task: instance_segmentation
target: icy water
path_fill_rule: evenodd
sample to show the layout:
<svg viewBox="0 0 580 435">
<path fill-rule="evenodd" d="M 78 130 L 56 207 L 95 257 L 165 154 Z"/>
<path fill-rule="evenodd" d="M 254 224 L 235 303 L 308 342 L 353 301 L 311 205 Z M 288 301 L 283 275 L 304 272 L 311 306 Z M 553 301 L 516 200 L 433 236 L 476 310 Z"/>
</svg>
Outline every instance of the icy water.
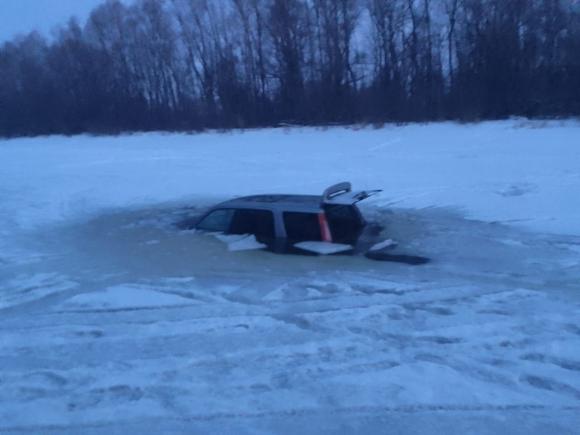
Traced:
<svg viewBox="0 0 580 435">
<path fill-rule="evenodd" d="M 113 210 L 90 219 L 20 235 L 19 245 L 38 255 L 27 263 L 4 265 L 1 270 L 4 296 L 0 333 L 2 337 L 0 407 L 1 429 L 9 433 L 109 433 L 113 430 L 173 432 L 210 431 L 218 427 L 227 433 L 381 431 L 387 423 L 401 430 L 423 430 L 436 424 L 446 433 L 476 427 L 478 433 L 497 433 L 510 426 L 512 433 L 565 432 L 577 423 L 580 412 L 580 356 L 578 240 L 572 237 L 533 234 L 504 225 L 468 220 L 452 209 L 364 209 L 365 216 L 385 226 L 384 238 L 396 238 L 402 252 L 428 256 L 434 261 L 421 267 L 346 256 L 318 257 L 278 255 L 263 251 L 229 252 L 226 245 L 213 237 L 180 230 L 177 224 L 200 213 L 182 204 L 145 209 Z"/>
<path fill-rule="evenodd" d="M 199 210 L 179 205 L 169 207 L 113 211 L 89 220 L 42 230 L 22 237 L 20 246 L 25 246 L 40 256 L 41 260 L 15 267 L 4 267 L 4 278 L 24 274 L 48 272 L 66 276 L 78 283 L 82 292 L 88 288 L 169 278 L 195 278 L 204 281 L 204 285 L 243 284 L 246 279 L 251 287 L 264 287 L 262 291 L 273 290 L 273 283 L 315 275 L 350 274 L 426 282 L 441 283 L 451 280 L 526 287 L 576 299 L 579 295 L 578 291 L 580 238 L 571 236 L 538 235 L 498 223 L 488 223 L 465 219 L 459 212 L 448 209 L 429 208 L 418 210 L 368 208 L 364 210 L 368 220 L 384 225 L 382 238 L 396 238 L 400 246 L 393 252 L 430 257 L 432 264 L 412 267 L 404 264 L 373 261 L 360 256 L 315 256 L 281 255 L 259 250 L 255 251 L 229 252 L 226 244 L 210 235 L 200 234 L 180 228 L 184 222 L 193 220 L 200 214 Z"/>
</svg>

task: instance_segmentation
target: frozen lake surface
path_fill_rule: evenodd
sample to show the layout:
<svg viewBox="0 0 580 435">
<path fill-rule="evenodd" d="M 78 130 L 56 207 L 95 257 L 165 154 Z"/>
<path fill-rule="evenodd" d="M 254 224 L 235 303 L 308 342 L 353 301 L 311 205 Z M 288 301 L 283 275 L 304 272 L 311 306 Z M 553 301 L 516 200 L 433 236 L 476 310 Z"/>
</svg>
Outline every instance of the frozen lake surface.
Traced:
<svg viewBox="0 0 580 435">
<path fill-rule="evenodd" d="M 176 135 L 153 134 L 118 137 L 57 137 L 0 141 L 0 433 L 104 433 L 390 433 L 574 434 L 580 426 L 580 126 L 575 122 L 532 122 L 515 120 L 472 125 L 434 124 L 368 129 L 298 129 Z M 385 226 L 384 237 L 394 239 L 406 253 L 432 257 L 431 264 L 416 267 L 345 256 L 314 257 L 282 256 L 260 251 L 231 252 L 216 238 L 178 229 L 178 223 L 198 215 L 205 207 L 231 196 L 259 193 L 320 193 L 326 186 L 342 180 L 352 181 L 355 188 L 383 188 L 385 193 L 363 205 L 364 216 Z"/>
</svg>

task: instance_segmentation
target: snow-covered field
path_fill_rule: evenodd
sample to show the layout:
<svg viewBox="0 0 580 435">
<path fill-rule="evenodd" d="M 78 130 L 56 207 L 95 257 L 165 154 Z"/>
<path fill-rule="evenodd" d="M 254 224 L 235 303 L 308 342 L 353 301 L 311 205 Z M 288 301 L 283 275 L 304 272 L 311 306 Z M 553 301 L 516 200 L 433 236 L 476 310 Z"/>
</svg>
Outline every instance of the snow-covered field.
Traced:
<svg viewBox="0 0 580 435">
<path fill-rule="evenodd" d="M 190 135 L 149 134 L 118 137 L 57 137 L 0 141 L 0 433 L 84 434 L 137 433 L 338 433 L 577 434 L 580 423 L 580 123 L 513 121 L 460 125 L 448 123 L 361 129 L 281 129 Z M 174 224 L 229 196 L 259 193 L 319 193 L 331 183 L 349 179 L 356 188 L 382 188 L 385 192 L 362 206 L 367 218 L 386 225 L 385 238 L 395 239 L 406 253 L 429 256 L 434 262 L 416 267 L 361 258 L 280 256 L 260 251 L 231 252 L 217 239 L 179 230 Z"/>
</svg>

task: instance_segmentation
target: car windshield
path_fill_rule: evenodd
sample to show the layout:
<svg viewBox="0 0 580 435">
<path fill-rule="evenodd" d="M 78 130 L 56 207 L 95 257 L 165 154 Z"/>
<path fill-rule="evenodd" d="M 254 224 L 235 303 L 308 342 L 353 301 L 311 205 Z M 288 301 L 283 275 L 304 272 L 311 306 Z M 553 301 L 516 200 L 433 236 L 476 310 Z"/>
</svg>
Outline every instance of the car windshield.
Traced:
<svg viewBox="0 0 580 435">
<path fill-rule="evenodd" d="M 198 229 L 206 231 L 219 232 L 225 232 L 229 230 L 234 212 L 234 210 L 230 209 L 219 209 L 211 212 L 206 216 L 198 223 L 197 228 Z"/>
</svg>

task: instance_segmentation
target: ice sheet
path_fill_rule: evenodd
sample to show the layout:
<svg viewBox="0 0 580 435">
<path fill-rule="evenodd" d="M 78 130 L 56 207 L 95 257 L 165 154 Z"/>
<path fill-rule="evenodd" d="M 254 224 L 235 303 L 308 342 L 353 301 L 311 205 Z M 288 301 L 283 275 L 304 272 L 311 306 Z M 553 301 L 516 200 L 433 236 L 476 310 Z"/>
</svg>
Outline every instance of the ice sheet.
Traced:
<svg viewBox="0 0 580 435">
<path fill-rule="evenodd" d="M 0 141 L 0 432 L 58 434 L 167 433 L 381 433 L 574 434 L 580 426 L 580 272 L 578 254 L 580 243 L 580 125 L 575 121 L 532 122 L 513 120 L 463 125 L 447 123 L 370 128 L 274 129 L 190 135 L 145 134 L 121 137 L 30 138 Z M 347 256 L 285 256 L 254 249 L 231 253 L 227 246 L 257 247 L 254 240 L 242 236 L 228 243 L 190 231 L 180 231 L 175 222 L 230 196 L 264 193 L 321 193 L 329 184 L 348 179 L 355 189 L 384 188 L 384 193 L 361 204 L 366 218 L 385 227 L 380 237 L 395 239 L 404 252 L 431 257 L 430 265 L 414 267 Z"/>
</svg>

